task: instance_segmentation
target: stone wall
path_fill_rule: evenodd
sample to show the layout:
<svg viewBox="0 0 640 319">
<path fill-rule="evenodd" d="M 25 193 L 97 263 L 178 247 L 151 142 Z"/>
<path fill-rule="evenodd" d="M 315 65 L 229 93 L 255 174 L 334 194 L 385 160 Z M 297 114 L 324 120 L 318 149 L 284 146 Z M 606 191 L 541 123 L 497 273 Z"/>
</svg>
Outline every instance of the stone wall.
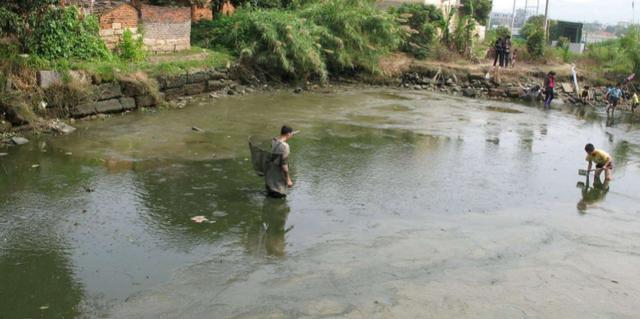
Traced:
<svg viewBox="0 0 640 319">
<path fill-rule="evenodd" d="M 132 6 L 128 4 L 123 4 L 101 15 L 99 20 L 100 26 L 100 35 L 108 48 L 113 49 L 120 41 L 125 30 L 128 29 L 134 34 L 134 38 L 138 36 L 138 11 Z"/>
<path fill-rule="evenodd" d="M 192 96 L 212 92 L 216 92 L 224 94 L 241 94 L 245 92 L 245 88 L 233 81 L 229 80 L 229 73 L 225 70 L 206 69 L 168 76 L 161 76 L 155 79 L 159 91 L 152 92 L 150 86 L 134 79 L 122 79 L 117 81 L 103 82 L 98 78 L 94 77 L 78 76 L 79 82 L 87 87 L 83 90 L 89 93 L 89 97 L 78 105 L 69 106 L 70 117 L 80 118 L 107 113 L 118 113 L 143 108 L 154 107 L 166 101 L 174 101 L 186 96 Z M 38 71 L 39 85 L 44 89 L 56 85 L 63 85 L 62 74 L 54 71 Z M 46 101 L 49 108 L 61 107 L 61 105 L 56 105 L 51 101 Z"/>
<path fill-rule="evenodd" d="M 143 41 L 148 50 L 154 52 L 171 52 L 175 51 L 186 50 L 190 48 L 191 18 L 191 9 L 188 7 L 179 8 L 171 7 L 163 7 L 147 5 L 142 5 L 141 10 L 142 21 L 144 28 Z"/>
</svg>

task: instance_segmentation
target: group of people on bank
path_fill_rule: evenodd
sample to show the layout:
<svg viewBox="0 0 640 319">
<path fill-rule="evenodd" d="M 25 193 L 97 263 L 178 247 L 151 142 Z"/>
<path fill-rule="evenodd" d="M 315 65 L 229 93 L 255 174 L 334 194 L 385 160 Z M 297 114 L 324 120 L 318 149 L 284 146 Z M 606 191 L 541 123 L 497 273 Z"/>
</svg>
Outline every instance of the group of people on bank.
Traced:
<svg viewBox="0 0 640 319">
<path fill-rule="evenodd" d="M 512 50 L 511 36 L 506 36 L 504 37 L 500 37 L 496 40 L 492 49 L 494 58 L 493 67 L 497 66 L 505 68 L 511 64 L 511 68 L 515 66 L 517 51 L 516 49 Z"/>
</svg>

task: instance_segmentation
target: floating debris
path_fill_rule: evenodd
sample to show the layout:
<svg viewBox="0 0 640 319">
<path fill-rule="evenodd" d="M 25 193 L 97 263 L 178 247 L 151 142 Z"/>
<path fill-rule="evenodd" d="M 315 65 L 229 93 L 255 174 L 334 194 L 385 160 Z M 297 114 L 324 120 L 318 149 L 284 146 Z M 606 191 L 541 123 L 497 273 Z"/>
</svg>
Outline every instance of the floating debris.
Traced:
<svg viewBox="0 0 640 319">
<path fill-rule="evenodd" d="M 25 139 L 27 138 L 19 137 L 12 137 L 11 140 L 15 145 L 23 145 L 29 143 L 29 140 Z"/>
<path fill-rule="evenodd" d="M 201 223 L 206 222 L 209 220 L 204 216 L 195 216 L 191 218 L 191 220 L 197 223 Z"/>
</svg>

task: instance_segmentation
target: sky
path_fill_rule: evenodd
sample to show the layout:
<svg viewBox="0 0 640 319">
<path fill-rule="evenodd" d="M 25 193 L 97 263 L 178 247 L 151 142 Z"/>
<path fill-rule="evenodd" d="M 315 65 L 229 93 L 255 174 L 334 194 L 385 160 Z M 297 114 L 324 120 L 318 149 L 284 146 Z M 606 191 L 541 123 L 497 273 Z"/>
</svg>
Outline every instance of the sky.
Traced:
<svg viewBox="0 0 640 319">
<path fill-rule="evenodd" d="M 615 24 L 620 21 L 627 22 L 631 22 L 633 17 L 632 0 L 549 0 L 549 18 L 556 19 L 581 22 L 590 22 L 597 21 L 608 24 Z M 513 0 L 493 0 L 493 12 L 511 13 L 513 8 Z M 635 20 L 637 24 L 640 20 L 640 0 L 635 0 Z M 524 8 L 525 4 L 525 0 L 516 0 L 516 8 Z M 539 14 L 544 14 L 544 10 L 545 0 L 540 0 Z M 529 6 L 535 6 L 538 0 L 529 0 Z"/>
</svg>

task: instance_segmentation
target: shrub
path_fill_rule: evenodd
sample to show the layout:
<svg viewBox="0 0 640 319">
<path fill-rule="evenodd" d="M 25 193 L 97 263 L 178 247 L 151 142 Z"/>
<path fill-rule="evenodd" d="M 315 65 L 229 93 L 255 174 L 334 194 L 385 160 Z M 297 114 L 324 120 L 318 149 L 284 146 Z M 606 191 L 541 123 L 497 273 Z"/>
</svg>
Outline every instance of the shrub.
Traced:
<svg viewBox="0 0 640 319">
<path fill-rule="evenodd" d="M 269 10 L 241 8 L 233 16 L 220 18 L 215 21 L 199 24 L 193 29 L 192 36 L 196 44 L 210 48 L 225 48 L 239 55 L 241 63 L 286 79 L 306 79 L 310 77 L 325 80 L 330 72 L 334 73 L 349 72 L 356 70 L 377 71 L 378 61 L 381 56 L 399 47 L 404 35 L 394 16 L 376 9 L 371 2 L 363 0 L 329 0 L 312 4 L 295 11 L 276 9 Z"/>
<path fill-rule="evenodd" d="M 240 9 L 232 17 L 221 17 L 219 22 L 211 25 L 221 24 L 229 27 L 223 30 L 218 29 L 210 33 L 211 37 L 206 41 L 214 46 L 221 45 L 234 51 L 239 55 L 241 62 L 274 74 L 290 78 L 304 78 L 315 75 L 321 79 L 326 79 L 326 66 L 320 52 L 320 46 L 316 39 L 318 34 L 328 32 L 291 12 L 277 9 L 268 10 L 258 9 Z"/>
<path fill-rule="evenodd" d="M 141 61 L 145 59 L 146 53 L 144 49 L 142 37 L 138 37 L 138 38 L 134 40 L 133 33 L 128 29 L 124 31 L 122 39 L 116 48 L 116 52 L 121 59 L 129 61 Z"/>
<path fill-rule="evenodd" d="M 558 38 L 556 45 L 559 48 L 564 50 L 568 50 L 569 48 L 570 40 L 566 37 L 561 36 L 561 37 Z"/>
<path fill-rule="evenodd" d="M 529 33 L 527 39 L 527 50 L 532 58 L 536 59 L 542 57 L 544 53 L 545 48 L 544 33 L 541 29 L 536 31 L 532 33 Z"/>
<path fill-rule="evenodd" d="M 372 2 L 365 0 L 327 0 L 314 3 L 304 8 L 300 14 L 302 18 L 308 19 L 318 27 L 320 38 L 319 43 L 323 49 L 322 53 L 326 60 L 329 71 L 338 73 L 359 68 L 371 72 L 378 72 L 378 63 L 381 56 L 399 48 L 405 36 L 394 16 L 378 9 Z"/>
<path fill-rule="evenodd" d="M 68 7 L 64 8 L 54 7 L 50 7 L 44 14 L 38 15 L 34 14 L 29 17 L 29 22 L 32 32 L 26 36 L 26 45 L 31 53 L 50 60 L 74 58 L 83 59 L 88 59 L 98 57 L 108 57 L 110 54 L 104 43 L 98 35 L 99 27 L 97 19 L 91 15 L 81 20 L 79 13 L 75 7 Z"/>
<path fill-rule="evenodd" d="M 22 27 L 23 25 L 22 20 L 19 15 L 5 8 L 0 7 L 0 38 L 1 38 L 7 35 L 16 35 L 16 36 L 22 32 Z"/>
</svg>

